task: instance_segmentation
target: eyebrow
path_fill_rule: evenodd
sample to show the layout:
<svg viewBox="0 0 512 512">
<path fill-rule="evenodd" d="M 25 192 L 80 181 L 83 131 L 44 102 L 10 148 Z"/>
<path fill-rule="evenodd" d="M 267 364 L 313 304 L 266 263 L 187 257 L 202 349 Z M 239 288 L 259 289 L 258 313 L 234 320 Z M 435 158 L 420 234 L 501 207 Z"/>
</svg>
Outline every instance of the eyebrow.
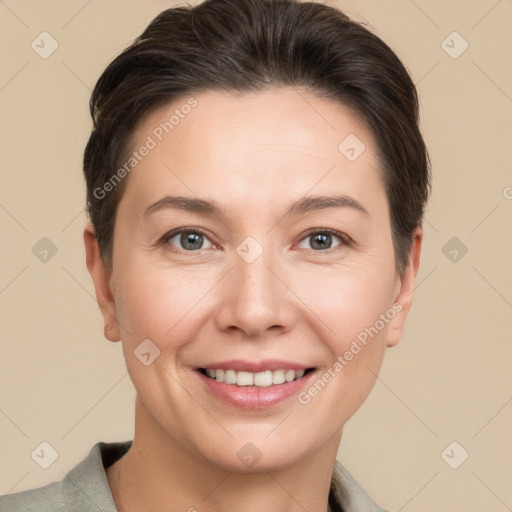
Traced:
<svg viewBox="0 0 512 512">
<path fill-rule="evenodd" d="M 158 211 L 166 209 L 173 209 L 203 214 L 210 216 L 225 217 L 225 211 L 219 204 L 214 201 L 191 197 L 166 195 L 148 207 L 142 215 L 146 218 Z M 313 211 L 330 208 L 351 208 L 371 218 L 370 214 L 358 200 L 345 195 L 339 195 L 335 196 L 327 195 L 318 195 L 316 196 L 307 196 L 291 204 L 283 217 L 301 215 Z"/>
</svg>

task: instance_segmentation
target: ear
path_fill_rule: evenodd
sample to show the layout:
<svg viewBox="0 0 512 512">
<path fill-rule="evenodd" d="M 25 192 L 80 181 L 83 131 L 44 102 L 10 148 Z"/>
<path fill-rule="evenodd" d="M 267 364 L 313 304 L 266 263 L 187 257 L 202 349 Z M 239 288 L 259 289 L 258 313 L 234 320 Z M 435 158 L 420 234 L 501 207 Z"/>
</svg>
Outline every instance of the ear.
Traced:
<svg viewBox="0 0 512 512">
<path fill-rule="evenodd" d="M 420 256 L 423 238 L 423 233 L 421 228 L 417 227 L 414 232 L 411 244 L 406 268 L 403 276 L 398 282 L 399 291 L 394 302 L 393 308 L 397 313 L 390 323 L 386 343 L 386 347 L 392 347 L 398 344 L 403 334 L 405 321 L 412 304 L 414 286 L 420 262 Z"/>
<path fill-rule="evenodd" d="M 85 228 L 83 233 L 86 255 L 86 264 L 93 281 L 95 289 L 97 301 L 104 319 L 105 325 L 104 329 L 105 337 L 110 341 L 115 342 L 121 340 L 119 325 L 117 321 L 115 302 L 110 285 L 111 274 L 108 273 L 102 262 L 98 243 L 94 228 L 92 223 L 88 223 Z"/>
</svg>

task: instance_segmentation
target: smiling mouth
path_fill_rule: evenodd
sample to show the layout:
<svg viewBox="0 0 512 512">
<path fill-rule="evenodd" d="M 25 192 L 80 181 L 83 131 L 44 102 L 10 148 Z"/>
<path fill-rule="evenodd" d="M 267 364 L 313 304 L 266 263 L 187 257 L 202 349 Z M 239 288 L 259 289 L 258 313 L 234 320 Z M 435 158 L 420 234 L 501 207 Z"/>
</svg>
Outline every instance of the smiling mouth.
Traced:
<svg viewBox="0 0 512 512">
<path fill-rule="evenodd" d="M 253 373 L 254 372 L 232 370 L 197 368 L 198 371 L 207 377 L 218 382 L 241 387 L 268 387 L 288 383 L 302 378 L 309 373 L 315 370 L 315 368 L 310 368 L 303 370 L 281 369 L 271 371 L 271 370 Z"/>
</svg>

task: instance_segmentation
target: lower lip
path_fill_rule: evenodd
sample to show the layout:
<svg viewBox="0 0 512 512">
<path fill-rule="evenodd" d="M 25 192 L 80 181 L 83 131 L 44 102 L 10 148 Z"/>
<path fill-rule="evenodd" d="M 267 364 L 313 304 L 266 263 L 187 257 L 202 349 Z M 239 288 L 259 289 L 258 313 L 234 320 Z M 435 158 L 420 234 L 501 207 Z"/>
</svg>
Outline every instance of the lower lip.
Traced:
<svg viewBox="0 0 512 512">
<path fill-rule="evenodd" d="M 239 386 L 231 384 L 222 383 L 208 377 L 196 370 L 195 372 L 211 392 L 228 403 L 237 407 L 254 410 L 259 410 L 269 408 L 278 405 L 293 396 L 298 394 L 307 383 L 315 372 L 311 371 L 299 379 L 281 384 L 266 387 L 248 386 Z"/>
</svg>

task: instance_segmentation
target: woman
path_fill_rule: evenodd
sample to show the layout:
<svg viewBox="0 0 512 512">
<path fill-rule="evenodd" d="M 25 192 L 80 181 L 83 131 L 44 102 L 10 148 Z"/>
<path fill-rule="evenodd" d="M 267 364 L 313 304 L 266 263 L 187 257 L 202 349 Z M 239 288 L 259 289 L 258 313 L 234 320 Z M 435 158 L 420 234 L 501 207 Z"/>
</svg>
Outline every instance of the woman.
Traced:
<svg viewBox="0 0 512 512">
<path fill-rule="evenodd" d="M 422 219 L 430 188 L 430 162 L 418 125 L 418 103 L 415 87 L 402 63 L 384 42 L 339 11 L 321 4 L 288 0 L 208 0 L 198 6 L 168 9 L 155 18 L 140 37 L 107 67 L 95 87 L 90 103 L 94 126 L 83 157 L 90 222 L 83 230 L 87 262 L 105 324 L 105 336 L 112 342 L 121 341 L 128 371 L 137 392 L 134 442 L 100 443 L 62 481 L 2 498 L 2 510 L 138 511 L 143 510 L 217 511 L 233 509 L 312 512 L 382 510 L 335 459 L 345 423 L 365 401 L 376 379 L 387 347 L 398 344 L 411 303 L 422 243 Z"/>
</svg>

